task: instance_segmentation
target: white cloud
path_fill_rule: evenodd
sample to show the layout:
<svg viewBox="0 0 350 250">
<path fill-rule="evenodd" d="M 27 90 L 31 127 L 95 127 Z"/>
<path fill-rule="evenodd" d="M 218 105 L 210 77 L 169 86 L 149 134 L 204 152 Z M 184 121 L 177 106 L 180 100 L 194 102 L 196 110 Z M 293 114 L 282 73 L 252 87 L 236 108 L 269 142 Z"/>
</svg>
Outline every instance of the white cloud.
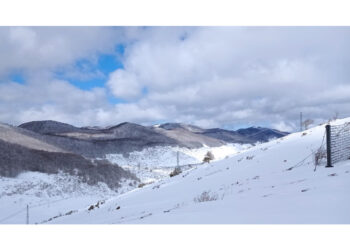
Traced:
<svg viewBox="0 0 350 250">
<path fill-rule="evenodd" d="M 271 124 L 271 128 L 277 129 L 277 130 L 285 132 L 291 132 L 296 130 L 296 127 L 292 124 L 288 124 L 282 121 L 279 122 Z"/>
<path fill-rule="evenodd" d="M 115 43 L 122 38 L 121 34 L 112 28 L 98 27 L 2 27 L 0 30 L 1 43 L 0 44 L 0 76 L 8 73 L 14 70 L 21 70 L 26 72 L 34 70 L 52 70 L 58 67 L 67 67 L 74 63 L 79 59 L 86 58 L 92 59 L 99 52 L 112 52 L 114 48 Z"/>
<path fill-rule="evenodd" d="M 78 125 L 109 125 L 125 121 L 144 123 L 151 123 L 161 120 L 191 123 L 204 126 L 232 126 L 236 124 L 249 125 L 270 125 L 283 130 L 297 129 L 299 120 L 299 112 L 303 112 L 304 116 L 318 122 L 326 120 L 338 111 L 341 117 L 350 115 L 349 106 L 350 76 L 348 72 L 350 33 L 349 27 L 145 27 L 111 28 L 87 27 L 83 28 L 51 27 L 34 28 L 30 27 L 1 27 L 0 32 L 1 43 L 0 48 L 0 77 L 17 70 L 23 71 L 28 82 L 23 85 L 7 81 L 0 83 L 0 120 L 16 123 L 37 119 L 56 119 Z M 122 57 L 123 69 L 117 69 L 109 75 L 105 88 L 98 88 L 87 91 L 76 88 L 66 81 L 58 81 L 51 73 L 59 68 L 66 76 L 82 79 L 104 76 L 99 70 L 93 67 L 98 53 L 110 53 L 115 44 L 123 41 L 126 47 Z M 77 71 L 73 65 L 80 59 L 87 59 L 91 64 Z M 129 102 L 111 105 L 107 99 L 110 94 Z"/>
<path fill-rule="evenodd" d="M 282 122 L 297 124 L 300 110 L 315 119 L 325 120 L 337 110 L 344 116 L 350 114 L 347 108 L 350 102 L 340 98 L 346 94 L 350 81 L 350 76 L 345 69 L 350 57 L 347 45 L 350 41 L 350 29 L 345 27 L 199 27 L 197 28 L 152 28 L 141 31 L 139 36 L 134 34 L 133 41 L 126 49 L 123 73 L 128 76 L 123 83 L 124 87 L 128 85 L 127 79 L 131 79 L 130 86 L 135 82 L 149 90 L 149 94 L 142 98 L 144 104 L 174 111 L 167 114 L 168 120 L 186 119 L 189 115 L 193 121 L 210 120 L 222 126 L 238 123 L 249 123 L 276 124 Z M 343 105 L 339 105 L 339 99 L 343 100 Z M 331 94 L 331 98 L 327 98 L 327 92 Z M 344 93 L 339 93 L 338 89 L 342 89 Z"/>
<path fill-rule="evenodd" d="M 107 85 L 111 90 L 111 91 L 116 97 L 126 99 L 133 99 L 139 97 L 142 93 L 142 87 L 138 81 L 137 77 L 135 75 L 125 71 L 121 69 L 119 69 L 114 72 L 110 74 L 109 81 L 108 79 Z"/>
</svg>

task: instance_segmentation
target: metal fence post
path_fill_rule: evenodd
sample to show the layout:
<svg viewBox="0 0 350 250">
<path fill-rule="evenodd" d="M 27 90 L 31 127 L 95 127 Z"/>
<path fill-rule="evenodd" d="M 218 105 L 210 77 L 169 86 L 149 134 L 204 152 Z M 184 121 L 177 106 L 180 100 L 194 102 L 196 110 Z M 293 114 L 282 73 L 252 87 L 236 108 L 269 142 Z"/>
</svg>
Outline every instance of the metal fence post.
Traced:
<svg viewBox="0 0 350 250">
<path fill-rule="evenodd" d="M 329 125 L 324 126 L 326 127 L 326 139 L 327 155 L 327 163 L 326 167 L 328 168 L 329 167 L 334 167 L 332 166 L 331 155 L 331 126 Z"/>
</svg>

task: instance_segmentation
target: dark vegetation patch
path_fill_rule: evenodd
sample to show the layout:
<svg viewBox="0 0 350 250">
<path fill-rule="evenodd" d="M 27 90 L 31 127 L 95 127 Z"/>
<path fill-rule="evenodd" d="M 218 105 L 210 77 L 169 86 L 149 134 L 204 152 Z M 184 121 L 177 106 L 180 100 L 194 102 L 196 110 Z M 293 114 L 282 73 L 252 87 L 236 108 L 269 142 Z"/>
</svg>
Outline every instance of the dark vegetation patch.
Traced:
<svg viewBox="0 0 350 250">
<path fill-rule="evenodd" d="M 52 174 L 56 174 L 60 172 L 64 172 L 79 177 L 83 183 L 84 182 L 90 185 L 94 185 L 100 182 L 106 183 L 108 187 L 115 190 L 120 186 L 120 182 L 122 178 L 138 180 L 136 176 L 120 167 L 105 160 L 99 160 L 91 161 L 79 155 L 68 153 L 53 152 L 31 149 L 15 144 L 13 144 L 0 140 L 0 176 L 9 177 L 15 177 L 24 172 L 31 171 Z"/>
</svg>

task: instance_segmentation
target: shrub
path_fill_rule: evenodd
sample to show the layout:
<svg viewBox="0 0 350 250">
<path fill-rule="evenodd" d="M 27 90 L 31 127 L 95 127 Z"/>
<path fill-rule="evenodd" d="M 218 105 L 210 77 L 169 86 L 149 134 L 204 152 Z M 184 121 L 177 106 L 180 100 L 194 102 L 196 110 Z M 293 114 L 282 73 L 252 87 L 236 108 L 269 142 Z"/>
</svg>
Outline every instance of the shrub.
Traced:
<svg viewBox="0 0 350 250">
<path fill-rule="evenodd" d="M 141 188 L 145 186 L 146 185 L 148 184 L 144 183 L 140 183 L 138 186 L 138 188 Z"/>
<path fill-rule="evenodd" d="M 205 191 L 201 193 L 198 197 L 194 198 L 194 201 L 198 203 L 200 202 L 204 202 L 213 201 L 218 199 L 218 194 L 215 193 L 211 194 L 210 191 Z"/>
<path fill-rule="evenodd" d="M 151 182 L 145 183 L 140 183 L 138 186 L 138 188 L 141 188 L 147 185 L 154 183 L 152 180 Z"/>
<path fill-rule="evenodd" d="M 314 121 L 310 119 L 308 119 L 303 122 L 302 123 L 302 124 L 304 127 L 306 131 L 310 125 L 314 123 Z"/>
<path fill-rule="evenodd" d="M 210 151 L 208 151 L 204 157 L 203 160 L 203 162 L 209 163 L 211 160 L 214 160 L 214 156 L 212 152 Z"/>
<path fill-rule="evenodd" d="M 170 178 L 171 177 L 181 174 L 182 172 L 180 167 L 176 167 L 170 174 Z"/>
<path fill-rule="evenodd" d="M 325 148 L 321 147 L 315 152 L 314 153 L 314 163 L 315 167 L 321 163 L 323 159 L 326 159 L 327 154 Z"/>
</svg>

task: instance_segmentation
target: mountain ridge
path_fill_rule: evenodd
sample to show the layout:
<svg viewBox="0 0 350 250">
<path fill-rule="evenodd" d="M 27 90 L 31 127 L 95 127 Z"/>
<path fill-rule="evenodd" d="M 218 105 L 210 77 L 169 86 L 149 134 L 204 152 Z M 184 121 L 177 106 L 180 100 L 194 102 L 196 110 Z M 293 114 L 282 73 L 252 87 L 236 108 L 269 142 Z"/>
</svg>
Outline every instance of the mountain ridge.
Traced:
<svg viewBox="0 0 350 250">
<path fill-rule="evenodd" d="M 19 125 L 18 127 L 24 129 L 40 134 L 45 142 L 61 148 L 66 151 L 82 155 L 90 158 L 103 157 L 107 154 L 114 153 L 119 153 L 127 155 L 131 152 L 136 151 L 140 151 L 148 147 L 157 146 L 176 146 L 190 148 L 197 148 L 205 146 L 216 147 L 224 145 L 228 143 L 253 144 L 257 142 L 265 142 L 273 138 L 278 138 L 287 135 L 288 133 L 266 128 L 252 128 L 240 129 L 235 131 L 218 128 L 208 129 L 204 129 L 193 125 L 181 123 L 166 123 L 155 126 L 145 126 L 134 123 L 126 122 L 104 128 L 95 128 L 91 129 L 86 127 L 79 128 L 68 124 L 49 120 L 44 121 L 33 121 Z"/>
</svg>

